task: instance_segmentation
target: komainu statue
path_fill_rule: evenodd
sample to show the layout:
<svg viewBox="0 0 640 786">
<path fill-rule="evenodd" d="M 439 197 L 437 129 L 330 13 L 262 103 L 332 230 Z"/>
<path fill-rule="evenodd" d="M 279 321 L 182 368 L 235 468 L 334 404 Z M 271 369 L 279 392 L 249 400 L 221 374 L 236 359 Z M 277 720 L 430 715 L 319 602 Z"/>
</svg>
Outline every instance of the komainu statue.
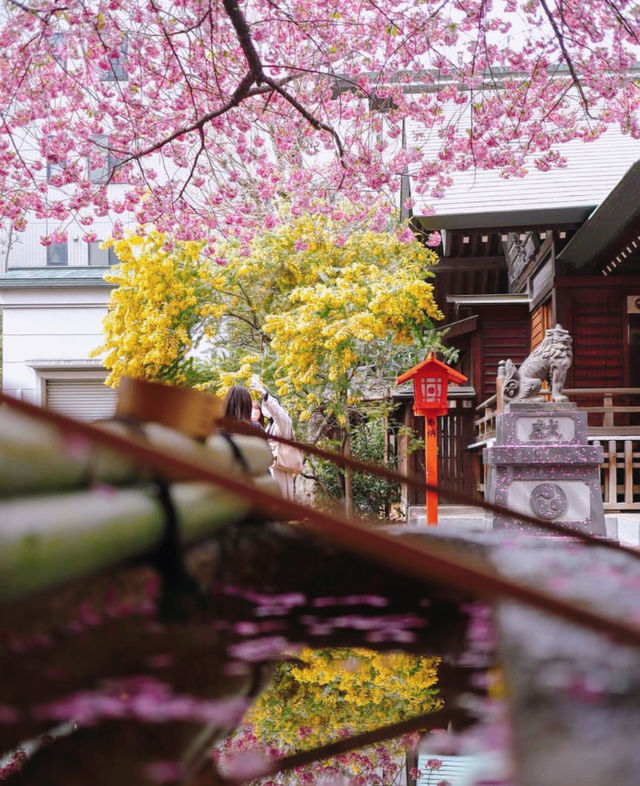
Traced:
<svg viewBox="0 0 640 786">
<path fill-rule="evenodd" d="M 544 340 L 531 352 L 518 369 L 510 359 L 506 361 L 506 374 L 502 390 L 504 401 L 542 401 L 545 397 L 540 394 L 542 383 L 548 381 L 551 391 L 551 397 L 554 402 L 567 401 L 567 397 L 562 393 L 567 372 L 572 362 L 572 339 L 568 331 L 558 324 L 553 328 L 546 329 Z"/>
</svg>

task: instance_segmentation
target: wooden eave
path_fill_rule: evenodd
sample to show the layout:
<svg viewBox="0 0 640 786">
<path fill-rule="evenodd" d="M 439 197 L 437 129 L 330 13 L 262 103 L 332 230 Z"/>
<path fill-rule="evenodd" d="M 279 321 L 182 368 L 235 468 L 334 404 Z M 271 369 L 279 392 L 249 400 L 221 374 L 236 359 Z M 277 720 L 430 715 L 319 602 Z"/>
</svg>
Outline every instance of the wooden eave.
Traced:
<svg viewBox="0 0 640 786">
<path fill-rule="evenodd" d="M 503 211 L 468 215 L 464 214 L 446 215 L 414 216 L 413 220 L 424 231 L 429 232 L 435 230 L 486 230 L 503 232 L 528 231 L 539 229 L 543 231 L 549 228 L 570 229 L 582 225 L 597 205 L 592 204 L 583 206 L 562 208 L 556 207 L 514 211 L 508 214 Z"/>
<path fill-rule="evenodd" d="M 497 293 L 495 294 L 452 294 L 447 296 L 447 302 L 455 304 L 457 306 L 467 305 L 472 306 L 500 306 L 519 305 L 521 304 L 528 305 L 530 301 L 528 294 L 524 293 Z"/>
<path fill-rule="evenodd" d="M 444 340 L 448 340 L 476 331 L 479 319 L 478 315 L 475 315 L 444 325 L 438 328 L 437 333 L 447 333 L 443 336 Z"/>
</svg>

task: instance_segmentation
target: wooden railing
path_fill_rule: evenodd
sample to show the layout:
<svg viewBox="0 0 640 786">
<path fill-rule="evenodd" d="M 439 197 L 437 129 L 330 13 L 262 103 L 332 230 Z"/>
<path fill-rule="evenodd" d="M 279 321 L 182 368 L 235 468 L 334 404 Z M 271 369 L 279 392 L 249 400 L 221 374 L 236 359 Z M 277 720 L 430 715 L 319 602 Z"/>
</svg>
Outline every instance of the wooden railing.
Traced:
<svg viewBox="0 0 640 786">
<path fill-rule="evenodd" d="M 577 404 L 580 409 L 588 413 L 589 433 L 594 434 L 615 428 L 616 433 L 640 434 L 640 388 L 578 388 L 574 389 L 565 389 L 564 393 Z"/>
<path fill-rule="evenodd" d="M 570 401 L 576 402 L 580 410 L 588 413 L 588 433 L 589 443 L 603 446 L 604 460 L 601 466 L 601 477 L 605 510 L 625 512 L 640 510 L 640 388 L 580 388 L 564 390 Z M 482 446 L 495 437 L 496 416 L 500 408 L 496 395 L 483 402 L 476 408 L 475 431 L 475 441 L 472 447 L 477 457 L 478 470 L 476 475 L 480 480 L 477 490 L 484 491 L 484 472 L 480 471 Z"/>
<path fill-rule="evenodd" d="M 604 461 L 601 467 L 601 477 L 603 492 L 603 502 L 606 511 L 640 511 L 640 435 L 634 438 L 628 437 L 615 437 L 607 439 L 594 439 L 593 444 L 602 446 L 604 450 Z"/>
<path fill-rule="evenodd" d="M 498 410 L 498 398 L 495 394 L 476 407 L 476 418 L 474 422 L 474 434 L 476 442 L 484 442 L 495 437 L 496 427 L 496 417 Z"/>
</svg>

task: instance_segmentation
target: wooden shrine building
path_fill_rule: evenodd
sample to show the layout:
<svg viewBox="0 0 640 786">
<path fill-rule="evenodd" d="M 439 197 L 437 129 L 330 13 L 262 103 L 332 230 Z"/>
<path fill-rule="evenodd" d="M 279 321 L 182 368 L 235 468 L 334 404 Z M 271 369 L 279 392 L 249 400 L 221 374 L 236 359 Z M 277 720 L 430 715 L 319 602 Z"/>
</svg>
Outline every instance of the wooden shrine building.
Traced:
<svg viewBox="0 0 640 786">
<path fill-rule="evenodd" d="M 640 511 L 640 143 L 611 130 L 595 144 L 573 143 L 567 146 L 568 168 L 551 172 L 533 172 L 522 179 L 502 180 L 492 172 L 462 173 L 434 215 L 419 215 L 421 200 L 415 199 L 414 225 L 425 237 L 437 230 L 442 236 L 435 282 L 435 298 L 446 316 L 441 330 L 446 343 L 460 352 L 456 368 L 470 379 L 468 387 L 450 391 L 450 411 L 442 423 L 439 450 L 439 475 L 442 481 L 470 491 L 483 491 L 482 448 L 492 440 L 495 428 L 497 364 L 509 357 L 518 365 L 542 339 L 546 328 L 561 323 L 573 336 L 574 361 L 564 388 L 570 399 L 589 412 L 590 440 L 604 445 L 605 460 L 601 471 L 606 511 Z M 409 391 L 400 391 L 401 419 L 413 426 Z M 402 469 L 421 472 L 419 452 L 407 458 L 400 449 Z M 417 502 L 410 493 L 406 502 Z"/>
</svg>

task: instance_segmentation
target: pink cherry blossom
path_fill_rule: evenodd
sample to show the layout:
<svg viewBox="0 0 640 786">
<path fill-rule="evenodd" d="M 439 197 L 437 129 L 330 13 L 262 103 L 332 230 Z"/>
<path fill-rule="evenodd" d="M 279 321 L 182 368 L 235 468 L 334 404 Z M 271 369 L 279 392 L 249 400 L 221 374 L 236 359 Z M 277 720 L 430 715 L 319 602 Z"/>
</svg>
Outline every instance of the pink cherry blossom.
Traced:
<svg viewBox="0 0 640 786">
<path fill-rule="evenodd" d="M 402 175 L 410 174 L 415 192 L 436 199 L 447 191 L 454 173 L 474 167 L 496 169 L 505 177 L 523 177 L 527 171 L 564 165 L 555 146 L 571 139 L 593 140 L 610 125 L 640 139 L 640 97 L 634 65 L 639 59 L 640 20 L 630 0 L 524 0 L 408 3 L 403 0 L 333 2 L 250 0 L 201 4 L 201 0 L 183 0 L 169 5 L 122 0 L 99 3 L 65 0 L 63 13 L 35 12 L 26 4 L 4 0 L 0 36 L 0 221 L 20 231 L 35 217 L 48 221 L 43 243 L 61 242 L 65 224 L 118 213 L 117 237 L 125 226 L 150 223 L 183 239 L 206 239 L 211 254 L 221 234 L 245 242 L 257 228 L 274 227 L 282 203 L 296 216 L 322 198 L 335 203 L 337 197 L 368 207 L 383 194 L 397 203 Z M 409 140 L 408 125 L 417 132 Z"/>
</svg>

